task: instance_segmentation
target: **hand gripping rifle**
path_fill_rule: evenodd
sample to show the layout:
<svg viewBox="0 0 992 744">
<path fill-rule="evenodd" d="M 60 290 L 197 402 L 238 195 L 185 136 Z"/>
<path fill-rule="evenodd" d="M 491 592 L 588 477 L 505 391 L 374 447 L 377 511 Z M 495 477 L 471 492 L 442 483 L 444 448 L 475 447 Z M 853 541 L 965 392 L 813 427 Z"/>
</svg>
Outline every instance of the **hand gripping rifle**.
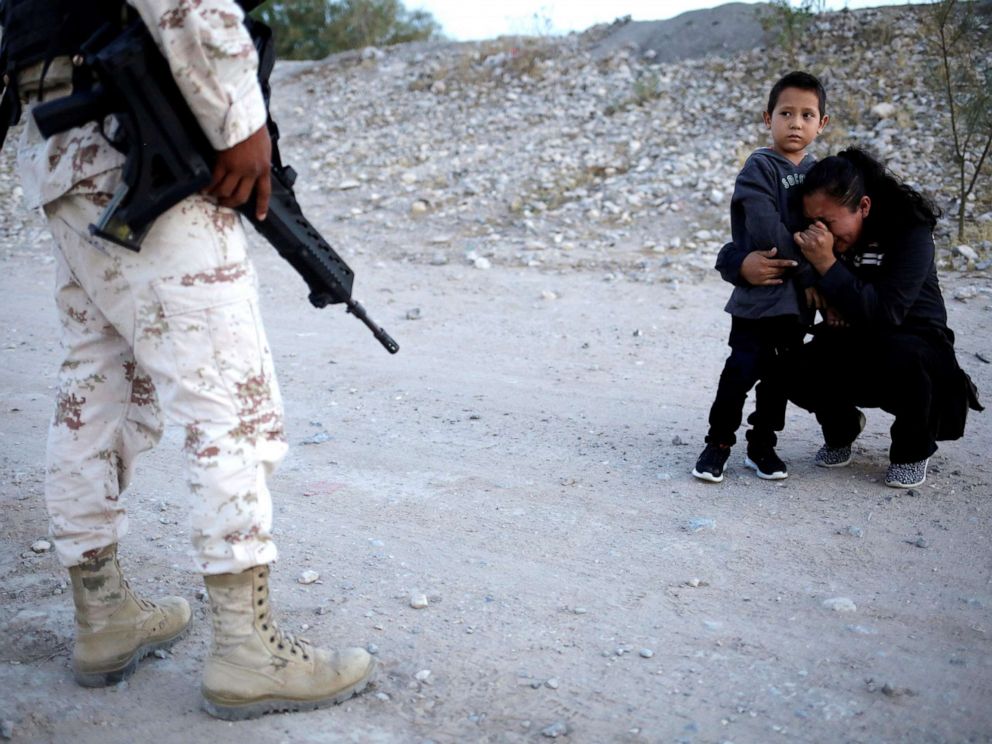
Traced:
<svg viewBox="0 0 992 744">
<path fill-rule="evenodd" d="M 121 137 L 111 143 L 127 155 L 120 185 L 97 223 L 90 226 L 90 233 L 137 252 L 154 219 L 183 199 L 210 184 L 214 151 L 182 96 L 165 61 L 144 25 L 138 20 L 119 33 L 108 27 L 94 35 L 84 46 L 85 63 L 95 72 L 96 84 L 87 89 L 76 89 L 72 95 L 35 106 L 33 114 L 40 133 L 45 137 L 113 115 L 121 128 Z M 292 188 L 297 175 L 290 166 L 282 164 L 278 149 L 278 128 L 269 116 L 267 124 L 272 142 L 271 196 L 266 220 L 255 217 L 255 195 L 239 210 L 308 283 L 310 304 L 318 308 L 339 302 L 366 325 L 390 354 L 398 352 L 398 344 L 379 326 L 370 319 L 362 305 L 351 297 L 354 273 L 303 214 Z M 246 21 L 259 54 L 259 79 L 267 105 L 269 98 L 268 78 L 275 63 L 271 31 L 265 25 L 250 19 Z"/>
</svg>

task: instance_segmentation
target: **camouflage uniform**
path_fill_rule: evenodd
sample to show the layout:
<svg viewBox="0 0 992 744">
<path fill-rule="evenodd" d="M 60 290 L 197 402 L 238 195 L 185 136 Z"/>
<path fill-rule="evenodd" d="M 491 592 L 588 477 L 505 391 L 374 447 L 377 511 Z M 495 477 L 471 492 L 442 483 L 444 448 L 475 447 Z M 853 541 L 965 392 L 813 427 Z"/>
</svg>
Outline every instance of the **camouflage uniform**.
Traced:
<svg viewBox="0 0 992 744">
<path fill-rule="evenodd" d="M 66 358 L 60 369 L 56 409 L 49 432 L 46 495 L 55 545 L 63 565 L 76 566 L 125 535 L 127 521 L 122 499 L 135 457 L 158 442 L 165 418 L 184 427 L 187 482 L 194 496 L 191 508 L 193 555 L 197 568 L 205 574 L 235 573 L 276 559 L 271 533 L 271 502 L 265 479 L 285 453 L 282 407 L 259 311 L 254 272 L 246 254 L 246 238 L 237 214 L 199 195 L 186 199 L 156 221 L 138 254 L 89 236 L 86 226 L 95 221 L 120 179 L 121 155 L 109 146 L 94 123 L 42 141 L 29 116 L 20 145 L 18 160 L 29 207 L 42 206 L 57 243 L 56 297 Z M 229 0 L 129 0 L 151 31 L 214 149 L 223 150 L 241 142 L 265 124 L 265 109 L 256 78 L 257 59 L 238 7 Z M 46 77 L 46 101 L 69 92 L 70 69 L 66 60 L 56 60 Z M 36 90 L 37 69 L 23 75 L 21 91 Z"/>
</svg>

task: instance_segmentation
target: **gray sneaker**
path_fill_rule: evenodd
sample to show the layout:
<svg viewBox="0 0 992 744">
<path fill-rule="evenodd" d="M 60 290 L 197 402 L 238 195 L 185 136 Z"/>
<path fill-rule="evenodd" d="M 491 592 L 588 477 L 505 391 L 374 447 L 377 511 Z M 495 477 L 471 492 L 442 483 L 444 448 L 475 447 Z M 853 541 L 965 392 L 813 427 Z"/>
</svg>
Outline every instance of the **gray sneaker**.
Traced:
<svg viewBox="0 0 992 744">
<path fill-rule="evenodd" d="M 822 467 L 831 468 L 848 466 L 852 459 L 852 449 L 850 444 L 842 447 L 831 447 L 825 444 L 817 452 L 814 459 L 814 465 Z M 859 419 L 859 434 L 864 430 L 866 423 L 866 418 L 863 412 L 858 411 Z"/>
<path fill-rule="evenodd" d="M 928 459 L 916 462 L 901 464 L 891 463 L 888 468 L 885 479 L 885 485 L 896 488 L 910 488 L 918 486 L 925 482 L 927 473 Z"/>
<path fill-rule="evenodd" d="M 852 449 L 850 445 L 842 447 L 830 447 L 825 444 L 817 451 L 814 460 L 814 465 L 827 468 L 843 467 L 849 465 L 852 459 Z"/>
</svg>

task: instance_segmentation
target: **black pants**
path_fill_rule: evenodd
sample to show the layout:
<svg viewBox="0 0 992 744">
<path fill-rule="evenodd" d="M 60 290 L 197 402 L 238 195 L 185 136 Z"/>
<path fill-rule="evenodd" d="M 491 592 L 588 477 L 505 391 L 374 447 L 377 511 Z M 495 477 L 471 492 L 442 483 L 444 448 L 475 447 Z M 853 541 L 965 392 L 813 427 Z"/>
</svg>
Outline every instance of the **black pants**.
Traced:
<svg viewBox="0 0 992 744">
<path fill-rule="evenodd" d="M 825 442 L 830 447 L 848 446 L 859 434 L 858 407 L 878 407 L 896 416 L 891 428 L 890 462 L 898 464 L 916 462 L 927 458 L 935 452 L 941 410 L 950 390 L 957 393 L 960 376 L 952 345 L 940 330 L 896 331 L 877 333 L 860 333 L 850 329 L 823 329 L 793 357 L 788 374 L 790 399 L 796 404 L 814 413 L 822 428 Z"/>
<path fill-rule="evenodd" d="M 749 442 L 758 446 L 774 446 L 777 442 L 776 433 L 784 429 L 787 389 L 783 375 L 785 368 L 782 362 L 784 357 L 802 345 L 805 329 L 796 316 L 780 316 L 763 319 L 748 319 L 733 317 L 729 341 L 731 351 L 720 377 L 716 397 L 709 413 L 709 429 L 705 442 L 730 446 L 736 443 L 736 431 L 741 425 L 743 408 L 748 392 L 757 384 L 755 391 L 755 410 L 747 419 L 751 427 L 746 436 Z"/>
</svg>

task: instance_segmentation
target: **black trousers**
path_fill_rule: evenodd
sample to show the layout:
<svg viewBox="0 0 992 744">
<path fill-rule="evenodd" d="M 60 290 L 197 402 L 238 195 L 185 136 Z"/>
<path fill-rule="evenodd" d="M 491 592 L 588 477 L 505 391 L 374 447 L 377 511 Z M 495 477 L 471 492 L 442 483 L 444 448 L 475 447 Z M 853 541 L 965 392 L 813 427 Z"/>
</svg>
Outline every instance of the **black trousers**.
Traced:
<svg viewBox="0 0 992 744">
<path fill-rule="evenodd" d="M 858 407 L 878 407 L 896 416 L 891 428 L 890 462 L 898 464 L 915 462 L 928 458 L 935 452 L 942 406 L 954 395 L 961 394 L 960 375 L 951 342 L 940 330 L 896 331 L 873 333 L 858 332 L 852 329 L 823 329 L 791 358 L 789 375 L 789 399 L 799 406 L 814 413 L 822 429 L 825 442 L 830 447 L 848 446 L 859 434 Z"/>
<path fill-rule="evenodd" d="M 750 443 L 760 446 L 774 446 L 777 442 L 777 435 L 784 427 L 788 391 L 784 379 L 785 366 L 782 360 L 802 345 L 805 329 L 796 316 L 779 316 L 760 319 L 748 319 L 733 317 L 728 343 L 731 351 L 720 377 L 716 396 L 709 414 L 709 428 L 705 442 L 730 446 L 736 443 L 736 432 L 741 424 L 744 404 L 748 393 L 755 386 L 755 411 L 746 419 L 752 427 L 745 436 Z"/>
</svg>

